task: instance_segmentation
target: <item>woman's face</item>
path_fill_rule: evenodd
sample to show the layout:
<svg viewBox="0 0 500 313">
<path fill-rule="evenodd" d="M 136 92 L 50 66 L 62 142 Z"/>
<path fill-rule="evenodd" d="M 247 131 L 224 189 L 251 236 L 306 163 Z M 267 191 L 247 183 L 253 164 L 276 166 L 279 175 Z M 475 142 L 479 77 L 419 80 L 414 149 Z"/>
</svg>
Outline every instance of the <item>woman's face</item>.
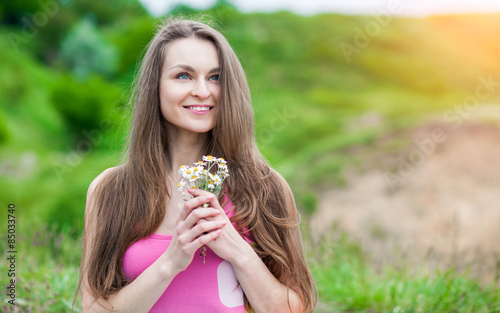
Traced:
<svg viewBox="0 0 500 313">
<path fill-rule="evenodd" d="M 215 115 L 214 108 L 217 104 L 220 95 L 219 76 L 219 60 L 216 48 L 210 41 L 193 38 L 177 39 L 170 43 L 167 48 L 166 57 L 163 63 L 160 81 L 160 102 L 162 115 L 169 122 L 169 126 L 173 126 L 179 130 L 200 133 L 205 133 L 212 129 L 214 125 Z"/>
</svg>

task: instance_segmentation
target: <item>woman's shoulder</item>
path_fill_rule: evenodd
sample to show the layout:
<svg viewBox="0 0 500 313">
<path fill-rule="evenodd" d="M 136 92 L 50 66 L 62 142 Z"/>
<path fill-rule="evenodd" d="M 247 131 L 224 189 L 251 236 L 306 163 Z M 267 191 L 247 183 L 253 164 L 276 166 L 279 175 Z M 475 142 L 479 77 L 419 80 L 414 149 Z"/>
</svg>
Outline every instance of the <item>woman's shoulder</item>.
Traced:
<svg viewBox="0 0 500 313">
<path fill-rule="evenodd" d="M 112 167 L 106 169 L 99 174 L 91 183 L 88 189 L 87 194 L 87 205 L 88 207 L 90 201 L 93 197 L 94 193 L 96 190 L 103 182 L 106 179 L 121 168 L 122 166 L 121 164 L 120 166 Z"/>
<path fill-rule="evenodd" d="M 93 192 L 100 183 L 107 177 L 112 173 L 116 171 L 121 167 L 119 166 L 115 166 L 117 167 L 111 167 L 101 172 L 91 183 L 89 187 L 89 192 Z"/>
<path fill-rule="evenodd" d="M 278 172 L 274 169 L 270 167 L 271 173 L 271 174 L 276 182 L 277 188 L 276 192 L 277 192 L 283 195 L 286 205 L 289 209 L 291 213 L 295 214 L 297 210 L 294 197 L 293 192 L 290 186 L 284 177 Z"/>
<path fill-rule="evenodd" d="M 277 183 L 279 187 L 280 187 L 286 191 L 290 190 L 290 187 L 288 183 L 284 177 L 281 174 L 271 167 L 270 168 L 270 174 Z"/>
</svg>

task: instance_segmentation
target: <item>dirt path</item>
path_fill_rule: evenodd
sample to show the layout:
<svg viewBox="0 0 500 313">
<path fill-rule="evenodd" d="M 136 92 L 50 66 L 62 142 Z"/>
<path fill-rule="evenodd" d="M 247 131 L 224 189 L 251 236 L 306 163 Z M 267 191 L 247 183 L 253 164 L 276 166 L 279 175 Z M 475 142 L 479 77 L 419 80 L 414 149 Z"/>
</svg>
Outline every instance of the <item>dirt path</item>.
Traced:
<svg viewBox="0 0 500 313">
<path fill-rule="evenodd" d="M 431 271 L 434 267 L 446 268 L 453 262 L 460 270 L 469 267 L 472 274 L 486 283 L 492 283 L 500 266 L 500 127 L 496 124 L 488 126 L 472 123 L 454 128 L 444 124 L 429 124 L 413 131 L 411 135 L 415 144 L 399 154 L 390 154 L 379 152 L 367 153 L 366 171 L 347 171 L 347 187 L 326 191 L 320 199 L 318 210 L 310 223 L 316 235 L 328 230 L 333 223 L 359 239 L 364 249 L 372 255 L 375 264 L 395 262 L 403 257 L 412 264 L 426 264 Z M 383 139 L 375 145 L 385 145 L 389 139 Z M 436 136 L 436 129 L 442 130 L 441 137 Z M 435 143 L 433 150 L 431 140 Z"/>
</svg>

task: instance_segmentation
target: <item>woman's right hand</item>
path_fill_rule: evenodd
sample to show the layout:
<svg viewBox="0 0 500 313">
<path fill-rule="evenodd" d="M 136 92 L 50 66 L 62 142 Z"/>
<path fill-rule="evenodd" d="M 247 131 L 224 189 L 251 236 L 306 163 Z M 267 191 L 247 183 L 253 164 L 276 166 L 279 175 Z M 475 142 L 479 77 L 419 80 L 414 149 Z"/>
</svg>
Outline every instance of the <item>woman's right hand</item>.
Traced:
<svg viewBox="0 0 500 313">
<path fill-rule="evenodd" d="M 186 269 L 191 262 L 196 251 L 201 247 L 218 237 L 222 229 L 227 223 L 223 221 L 212 221 L 199 223 L 200 220 L 219 215 L 221 211 L 209 207 L 205 208 L 202 204 L 209 203 L 214 195 L 203 197 L 197 197 L 184 202 L 176 224 L 176 230 L 173 235 L 172 240 L 167 250 L 163 256 L 165 261 L 176 274 Z"/>
</svg>

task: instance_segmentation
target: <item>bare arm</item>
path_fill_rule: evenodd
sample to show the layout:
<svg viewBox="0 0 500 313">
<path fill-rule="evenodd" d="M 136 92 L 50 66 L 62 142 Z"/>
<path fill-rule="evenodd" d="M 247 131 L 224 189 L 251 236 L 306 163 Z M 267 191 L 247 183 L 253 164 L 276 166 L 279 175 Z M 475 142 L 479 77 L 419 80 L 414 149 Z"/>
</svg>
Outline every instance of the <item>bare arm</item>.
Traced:
<svg viewBox="0 0 500 313">
<path fill-rule="evenodd" d="M 239 251 L 235 259 L 231 263 L 248 299 L 256 313 L 275 312 L 299 313 L 305 310 L 303 301 L 299 295 L 291 288 L 289 288 L 278 281 L 249 244 L 241 246 L 243 250 Z M 287 201 L 286 205 L 290 212 L 289 214 L 297 214 L 294 198 L 286 180 L 276 173 L 280 179 Z M 294 229 L 295 235 L 300 236 L 298 224 Z"/>
<path fill-rule="evenodd" d="M 87 291 L 84 283 L 82 290 L 82 312 L 108 312 L 112 311 L 125 312 L 148 312 L 160 297 L 176 275 L 171 269 L 167 262 L 163 262 L 160 258 L 155 262 L 142 273 L 131 283 L 112 296 L 107 300 L 100 298 L 96 301 Z"/>
<path fill-rule="evenodd" d="M 221 235 L 216 239 L 207 245 L 217 254 L 231 263 L 240 284 L 255 313 L 266 313 L 270 312 L 277 313 L 282 312 L 293 313 L 304 312 L 304 300 L 291 288 L 289 288 L 277 280 L 253 249 L 240 235 L 236 229 L 229 223 L 222 231 Z M 293 196 L 285 180 L 281 178 L 284 190 L 287 200 L 286 206 L 290 209 L 290 214 L 296 214 Z M 216 198 L 210 202 L 211 206 L 224 212 Z M 201 190 L 188 191 L 195 196 L 201 196 L 209 193 Z M 222 214 L 214 219 L 219 219 L 223 218 L 228 220 L 227 216 Z M 298 225 L 294 230 L 296 236 L 300 236 Z"/>
<path fill-rule="evenodd" d="M 303 307 L 302 302 L 299 296 L 295 291 L 280 283 L 273 275 L 252 248 L 247 244 L 248 252 L 242 252 L 232 263 L 235 273 L 252 307 L 256 313 L 273 312 L 293 312 L 303 312 Z M 289 307 L 288 298 L 291 302 Z"/>
<path fill-rule="evenodd" d="M 108 312 L 112 311 L 140 313 L 149 311 L 161 296 L 177 274 L 185 269 L 190 264 L 197 249 L 213 240 L 220 234 L 220 229 L 226 224 L 220 220 L 196 225 L 200 219 L 217 216 L 219 212 L 211 208 L 205 208 L 199 207 L 212 199 L 207 197 L 199 197 L 185 202 L 178 218 L 176 232 L 168 249 L 150 266 L 144 271 L 132 282 L 106 300 L 102 298 L 95 299 L 89 292 L 87 276 L 92 274 L 91 268 L 84 273 L 82 285 L 82 312 Z M 92 241 L 94 234 L 93 218 L 95 205 L 93 197 L 94 189 L 102 179 L 106 172 L 103 172 L 90 186 L 87 194 L 85 226 L 86 246 L 86 251 L 91 251 Z M 86 253 L 84 268 L 86 268 L 89 261 L 88 253 Z"/>
</svg>

